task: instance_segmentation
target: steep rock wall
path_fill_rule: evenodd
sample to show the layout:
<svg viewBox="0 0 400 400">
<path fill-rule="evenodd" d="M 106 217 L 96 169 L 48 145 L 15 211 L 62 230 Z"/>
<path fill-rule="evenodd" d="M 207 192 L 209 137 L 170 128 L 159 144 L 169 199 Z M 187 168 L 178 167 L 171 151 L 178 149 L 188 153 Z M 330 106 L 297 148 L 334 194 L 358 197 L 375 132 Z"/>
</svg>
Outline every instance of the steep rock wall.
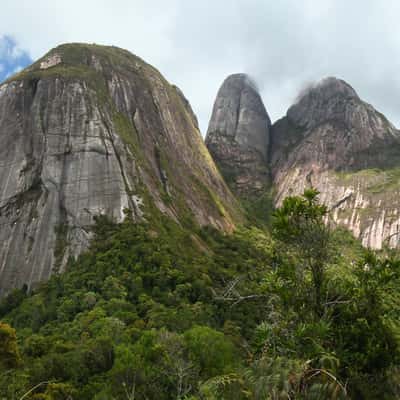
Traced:
<svg viewBox="0 0 400 400">
<path fill-rule="evenodd" d="M 104 214 L 118 221 L 124 218 L 124 210 L 130 209 L 134 219 L 145 219 L 156 209 L 182 223 L 210 224 L 220 229 L 229 231 L 242 218 L 238 205 L 219 174 L 203 142 L 192 110 L 181 92 L 166 81 L 155 69 L 127 51 L 113 47 L 77 44 L 59 46 L 30 67 L 10 79 L 0 87 L 0 295 L 26 283 L 30 288 L 38 281 L 46 280 L 54 271 L 62 271 L 69 256 L 77 254 L 87 246 L 94 215 Z"/>
<path fill-rule="evenodd" d="M 351 87 L 343 81 L 333 78 L 327 78 L 308 89 L 288 111 L 286 117 L 276 122 L 272 128 L 271 149 L 271 165 L 276 193 L 275 202 L 278 206 L 285 197 L 292 194 L 301 194 L 307 186 L 313 186 L 321 192 L 320 199 L 331 208 L 331 221 L 348 227 L 366 246 L 379 249 L 386 243 L 396 247 L 400 239 L 398 234 L 400 202 L 399 197 L 400 182 L 398 172 L 400 165 L 400 134 L 387 119 L 370 105 L 362 101 Z"/>
<path fill-rule="evenodd" d="M 219 90 L 215 101 L 206 137 L 206 145 L 226 180 L 235 192 L 243 196 L 256 195 L 263 192 L 270 184 L 270 176 L 268 166 L 268 151 L 270 131 L 270 120 L 257 89 L 249 77 L 244 74 L 233 74 L 226 79 Z"/>
</svg>

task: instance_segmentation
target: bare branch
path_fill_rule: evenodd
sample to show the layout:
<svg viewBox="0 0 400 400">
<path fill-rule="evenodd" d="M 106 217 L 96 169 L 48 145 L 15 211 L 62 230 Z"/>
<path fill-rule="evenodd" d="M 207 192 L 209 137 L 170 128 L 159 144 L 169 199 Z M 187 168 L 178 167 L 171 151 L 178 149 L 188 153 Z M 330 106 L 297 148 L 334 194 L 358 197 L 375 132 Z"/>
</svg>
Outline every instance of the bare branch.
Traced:
<svg viewBox="0 0 400 400">
<path fill-rule="evenodd" d="M 43 381 L 36 385 L 23 395 L 19 400 L 23 400 L 25 398 L 35 390 L 41 386 L 47 384 L 51 383 L 51 381 Z"/>
<path fill-rule="evenodd" d="M 267 296 L 259 294 L 241 295 L 239 291 L 235 288 L 241 281 L 241 277 L 236 277 L 230 282 L 227 287 L 221 295 L 217 295 L 217 293 L 213 290 L 215 299 L 221 301 L 232 302 L 231 307 L 243 301 L 248 300 L 260 298 L 264 298 Z"/>
</svg>

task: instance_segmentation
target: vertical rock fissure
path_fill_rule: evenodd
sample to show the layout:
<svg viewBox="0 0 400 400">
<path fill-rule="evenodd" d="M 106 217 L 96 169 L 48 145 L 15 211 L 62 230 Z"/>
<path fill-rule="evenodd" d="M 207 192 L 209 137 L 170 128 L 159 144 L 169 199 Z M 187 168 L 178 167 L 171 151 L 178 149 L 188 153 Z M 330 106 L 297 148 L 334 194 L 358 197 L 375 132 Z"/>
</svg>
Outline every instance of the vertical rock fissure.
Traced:
<svg viewBox="0 0 400 400">
<path fill-rule="evenodd" d="M 154 150 L 157 167 L 161 182 L 163 188 L 166 194 L 169 196 L 171 195 L 168 183 L 168 177 L 166 172 L 163 168 L 161 158 L 161 152 L 158 143 L 156 143 L 154 147 Z"/>
<path fill-rule="evenodd" d="M 236 116 L 235 125 L 234 134 L 234 138 L 236 139 L 240 117 L 241 108 L 241 104 L 243 92 L 241 89 L 237 104 L 236 113 L 235 118 Z"/>
<path fill-rule="evenodd" d="M 119 168 L 124 184 L 126 194 L 130 208 L 134 213 L 135 218 L 138 219 L 140 215 L 140 210 L 138 210 L 136 205 L 131 196 L 131 189 L 127 178 L 125 173 L 124 166 L 118 151 L 114 142 L 113 135 L 109 125 L 106 119 L 101 110 L 99 110 L 101 115 L 102 121 L 107 131 L 110 142 L 113 148 L 114 153 L 119 166 Z"/>
</svg>

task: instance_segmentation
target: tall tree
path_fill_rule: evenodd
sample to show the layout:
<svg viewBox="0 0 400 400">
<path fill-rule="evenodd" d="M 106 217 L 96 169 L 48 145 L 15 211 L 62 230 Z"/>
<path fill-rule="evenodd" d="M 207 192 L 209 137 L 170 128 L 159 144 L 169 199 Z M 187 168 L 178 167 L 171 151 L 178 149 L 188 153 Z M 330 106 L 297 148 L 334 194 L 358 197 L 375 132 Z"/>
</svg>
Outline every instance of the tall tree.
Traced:
<svg viewBox="0 0 400 400">
<path fill-rule="evenodd" d="M 21 360 L 19 351 L 17 343 L 16 332 L 11 326 L 5 323 L 0 322 L 0 370 L 6 370 L 11 369 L 16 367 L 20 364 Z"/>
<path fill-rule="evenodd" d="M 303 196 L 293 196 L 285 198 L 281 207 L 274 212 L 273 219 L 273 233 L 276 239 L 283 243 L 294 251 L 299 255 L 299 267 L 303 271 L 310 270 L 313 292 L 313 297 L 314 313 L 317 318 L 321 317 L 323 313 L 323 292 L 326 276 L 325 271 L 330 255 L 330 229 L 324 222 L 328 212 L 327 207 L 318 203 L 318 198 L 319 192 L 312 188 L 305 190 Z"/>
</svg>

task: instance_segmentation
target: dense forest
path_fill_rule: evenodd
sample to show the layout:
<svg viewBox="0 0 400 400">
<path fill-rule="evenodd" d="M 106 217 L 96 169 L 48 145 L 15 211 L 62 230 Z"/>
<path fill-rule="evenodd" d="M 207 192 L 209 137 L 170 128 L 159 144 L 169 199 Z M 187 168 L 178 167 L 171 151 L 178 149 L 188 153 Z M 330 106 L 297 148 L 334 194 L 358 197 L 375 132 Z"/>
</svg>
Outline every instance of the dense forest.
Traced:
<svg viewBox="0 0 400 400">
<path fill-rule="evenodd" d="M 378 253 L 365 249 L 345 230 L 329 223 L 329 210 L 318 202 L 318 193 L 311 188 L 300 197 L 288 197 L 265 224 L 242 226 L 231 234 L 189 223 L 183 227 L 160 214 L 139 224 L 133 222 L 128 212 L 124 222 L 118 224 L 103 217 L 96 217 L 90 248 L 76 260 L 70 259 L 67 272 L 54 275 L 49 281 L 29 292 L 24 288 L 16 290 L 0 301 L 0 399 L 63 400 L 75 399 L 178 400 L 255 399 L 394 399 L 400 397 L 399 359 L 400 329 L 400 260 L 394 251 L 386 249 Z"/>
</svg>

